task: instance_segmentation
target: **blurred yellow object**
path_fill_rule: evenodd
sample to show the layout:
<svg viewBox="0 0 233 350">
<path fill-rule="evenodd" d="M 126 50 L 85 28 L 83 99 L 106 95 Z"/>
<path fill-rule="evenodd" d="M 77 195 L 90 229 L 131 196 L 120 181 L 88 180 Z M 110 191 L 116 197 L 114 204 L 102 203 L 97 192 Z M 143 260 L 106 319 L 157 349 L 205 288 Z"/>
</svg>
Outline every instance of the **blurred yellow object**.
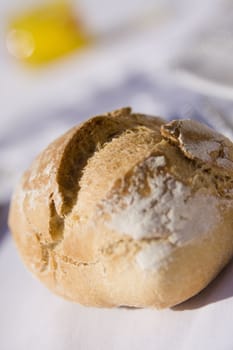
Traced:
<svg viewBox="0 0 233 350">
<path fill-rule="evenodd" d="M 72 12 L 72 7 L 69 1 L 62 0 L 58 0 L 55 2 L 50 2 L 40 7 L 13 18 L 9 25 L 6 41 L 8 50 L 15 57 L 33 64 L 38 64 L 45 63 L 70 52 L 76 49 L 80 49 L 86 47 L 90 41 L 90 37 L 83 25 Z"/>
</svg>

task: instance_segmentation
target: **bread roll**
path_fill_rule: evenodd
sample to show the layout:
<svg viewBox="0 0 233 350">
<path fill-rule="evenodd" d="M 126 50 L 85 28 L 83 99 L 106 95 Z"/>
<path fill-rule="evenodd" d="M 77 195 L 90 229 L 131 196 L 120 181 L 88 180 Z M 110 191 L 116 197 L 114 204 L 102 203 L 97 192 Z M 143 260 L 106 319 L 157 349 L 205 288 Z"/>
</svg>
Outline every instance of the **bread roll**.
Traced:
<svg viewBox="0 0 233 350">
<path fill-rule="evenodd" d="M 95 117 L 72 129 L 49 145 L 36 159 L 25 173 L 12 198 L 9 219 L 9 224 L 19 251 L 26 266 L 52 291 L 68 299 L 85 305 L 103 307 L 123 306 L 165 308 L 182 302 L 202 290 L 228 262 L 233 254 L 233 145 L 230 140 L 206 126 L 191 120 L 177 120 L 167 123 L 160 118 L 132 113 L 129 107 L 105 115 Z"/>
</svg>

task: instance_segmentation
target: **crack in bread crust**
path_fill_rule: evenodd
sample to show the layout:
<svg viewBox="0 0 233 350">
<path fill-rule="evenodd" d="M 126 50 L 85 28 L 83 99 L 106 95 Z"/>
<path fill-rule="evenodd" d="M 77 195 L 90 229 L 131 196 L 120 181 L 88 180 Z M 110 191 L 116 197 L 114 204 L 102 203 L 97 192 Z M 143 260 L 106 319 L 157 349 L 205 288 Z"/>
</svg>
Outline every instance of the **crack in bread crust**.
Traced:
<svg viewBox="0 0 233 350">
<path fill-rule="evenodd" d="M 62 240 L 64 235 L 64 217 L 59 216 L 56 209 L 54 199 L 51 199 L 50 202 L 49 206 L 50 210 L 49 227 L 49 232 L 51 237 L 53 241 L 57 242 Z M 50 196 L 50 198 L 53 198 L 53 192 Z"/>
<path fill-rule="evenodd" d="M 66 215 L 71 212 L 74 205 L 77 201 L 80 188 L 80 180 L 84 171 L 88 160 L 106 144 L 111 142 L 114 138 L 118 137 L 127 130 L 131 130 L 137 125 L 142 124 L 142 117 L 139 113 L 138 115 L 131 114 L 131 109 L 126 108 L 105 116 L 98 116 L 88 121 L 80 127 L 70 140 L 65 149 L 58 169 L 56 179 L 60 193 L 62 197 L 61 215 Z M 153 126 L 152 121 L 148 120 L 146 124 Z M 158 119 L 156 123 L 160 123 Z"/>
<path fill-rule="evenodd" d="M 107 143 L 111 143 L 113 139 L 119 138 L 124 133 L 137 133 L 137 127 L 144 128 L 154 129 L 158 132 L 159 126 L 163 123 L 161 119 L 153 117 L 146 117 L 140 114 L 132 114 L 130 108 L 126 108 L 121 110 L 110 113 L 104 116 L 98 116 L 93 118 L 78 128 L 66 144 L 58 167 L 56 170 L 56 182 L 58 186 L 58 192 L 61 196 L 61 204 L 58 205 L 58 199 L 56 191 L 52 192 L 48 195 L 49 205 L 49 217 L 48 230 L 51 241 L 47 239 L 43 238 L 43 234 L 37 234 L 37 239 L 41 248 L 43 265 L 41 271 L 46 271 L 49 264 L 49 259 L 52 253 L 58 256 L 55 250 L 58 246 L 61 246 L 64 238 L 64 231 L 66 219 L 68 215 L 72 210 L 78 199 L 78 195 L 80 188 L 80 182 L 86 165 L 91 157 L 105 147 Z M 90 264 L 83 262 L 78 262 L 67 256 L 63 255 L 59 255 L 62 260 L 72 263 L 77 266 L 81 265 Z"/>
<path fill-rule="evenodd" d="M 192 160 L 197 160 L 206 164 L 233 172 L 233 145 L 229 139 L 208 127 L 194 120 L 175 120 L 167 124 L 161 125 L 161 134 L 164 139 L 177 146 L 182 152 L 185 157 Z"/>
<path fill-rule="evenodd" d="M 58 247 L 58 244 L 54 243 L 50 243 L 42 242 L 40 234 L 35 234 L 41 250 L 41 260 L 42 264 L 40 268 L 40 273 L 46 273 L 49 267 L 49 263 L 52 258 L 53 262 L 53 271 L 57 270 L 58 264 L 56 261 L 57 258 L 62 261 L 68 264 L 79 267 L 80 266 L 85 266 L 94 265 L 100 262 L 98 261 L 100 260 L 90 261 L 79 261 L 75 259 L 60 253 L 56 251 L 56 247 Z"/>
</svg>

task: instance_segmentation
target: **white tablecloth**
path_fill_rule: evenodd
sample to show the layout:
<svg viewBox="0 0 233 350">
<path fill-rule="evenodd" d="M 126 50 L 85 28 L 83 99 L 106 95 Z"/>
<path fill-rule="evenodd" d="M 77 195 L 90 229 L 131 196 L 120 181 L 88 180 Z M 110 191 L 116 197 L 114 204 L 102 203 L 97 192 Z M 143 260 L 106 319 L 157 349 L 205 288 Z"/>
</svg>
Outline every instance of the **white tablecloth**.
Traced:
<svg viewBox="0 0 233 350">
<path fill-rule="evenodd" d="M 16 253 L 15 248 L 10 237 L 6 237 L 0 248 L 0 274 L 1 278 L 0 305 L 0 346 L 2 350 L 38 350 L 45 349 L 64 350 L 68 349 L 81 350 L 129 349 L 166 350 L 170 349 L 181 350 L 232 350 L 233 346 L 232 324 L 233 320 L 233 262 L 229 265 L 211 285 L 199 295 L 181 305 L 171 309 L 161 311 L 133 309 L 104 309 L 88 308 L 67 302 L 53 295 L 26 271 Z"/>
</svg>

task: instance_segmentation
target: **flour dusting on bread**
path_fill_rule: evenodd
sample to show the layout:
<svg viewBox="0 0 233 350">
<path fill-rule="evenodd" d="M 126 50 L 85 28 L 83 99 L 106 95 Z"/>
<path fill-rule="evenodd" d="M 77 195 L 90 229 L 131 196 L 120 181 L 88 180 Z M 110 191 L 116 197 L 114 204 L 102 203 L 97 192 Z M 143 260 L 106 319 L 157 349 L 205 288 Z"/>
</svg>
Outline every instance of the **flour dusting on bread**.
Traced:
<svg viewBox="0 0 233 350">
<path fill-rule="evenodd" d="M 139 240 L 152 237 L 163 238 L 176 245 L 181 245 L 209 233 L 219 220 L 218 209 L 219 201 L 213 196 L 196 193 L 192 194 L 190 188 L 175 179 L 157 167 L 166 165 L 163 156 L 156 157 L 152 156 L 145 160 L 134 169 L 131 175 L 130 181 L 127 185 L 127 192 L 125 192 L 124 181 L 103 203 L 102 210 L 109 214 L 109 221 L 106 223 L 108 227 Z M 144 194 L 144 189 L 148 189 Z"/>
</svg>

